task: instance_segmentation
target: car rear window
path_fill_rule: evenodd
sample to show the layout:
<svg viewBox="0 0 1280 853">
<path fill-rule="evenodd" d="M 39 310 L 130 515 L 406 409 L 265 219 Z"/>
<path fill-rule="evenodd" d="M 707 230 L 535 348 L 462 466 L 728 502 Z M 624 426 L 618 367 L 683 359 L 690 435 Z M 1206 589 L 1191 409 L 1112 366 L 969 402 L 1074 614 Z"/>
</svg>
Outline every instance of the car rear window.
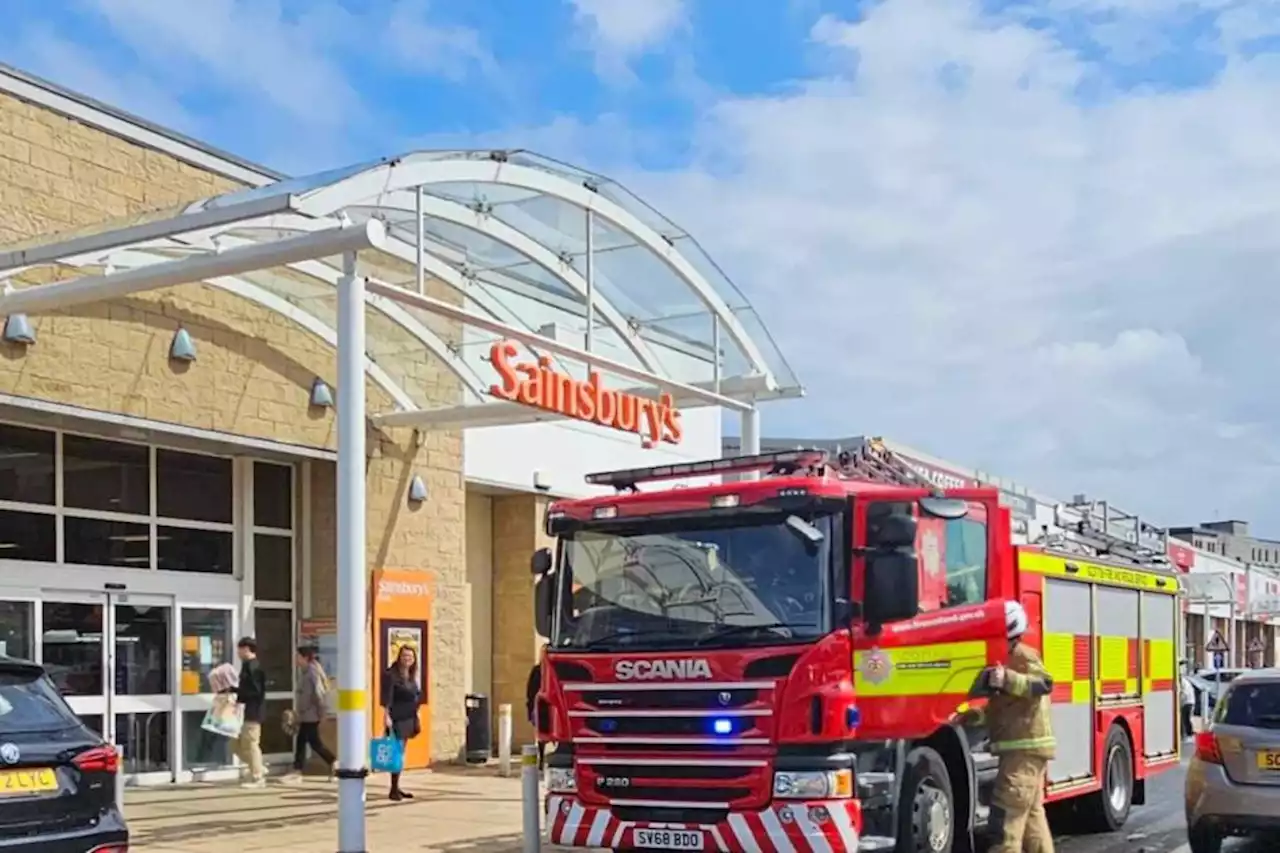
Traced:
<svg viewBox="0 0 1280 853">
<path fill-rule="evenodd" d="M 50 682 L 44 675 L 33 670 L 0 670 L 0 734 L 30 731 L 46 731 L 66 728 L 78 723 L 78 719 Z"/>
<path fill-rule="evenodd" d="M 1239 683 L 1233 686 L 1227 697 L 1224 709 L 1220 717 L 1220 722 L 1230 725 L 1280 728 L 1280 682 L 1252 683 Z"/>
</svg>

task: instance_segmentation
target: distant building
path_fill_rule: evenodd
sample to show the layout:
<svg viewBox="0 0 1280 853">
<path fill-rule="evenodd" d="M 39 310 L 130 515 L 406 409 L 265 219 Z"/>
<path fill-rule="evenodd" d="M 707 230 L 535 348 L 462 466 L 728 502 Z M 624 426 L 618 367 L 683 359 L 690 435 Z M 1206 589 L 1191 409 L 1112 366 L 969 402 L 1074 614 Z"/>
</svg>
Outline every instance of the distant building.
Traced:
<svg viewBox="0 0 1280 853">
<path fill-rule="evenodd" d="M 1262 567 L 1280 569 L 1280 540 L 1255 537 L 1249 534 L 1249 522 L 1240 520 L 1221 520 L 1201 523 L 1195 526 L 1170 528 L 1169 532 L 1172 537 L 1191 543 L 1195 547 L 1214 554 Z"/>
</svg>

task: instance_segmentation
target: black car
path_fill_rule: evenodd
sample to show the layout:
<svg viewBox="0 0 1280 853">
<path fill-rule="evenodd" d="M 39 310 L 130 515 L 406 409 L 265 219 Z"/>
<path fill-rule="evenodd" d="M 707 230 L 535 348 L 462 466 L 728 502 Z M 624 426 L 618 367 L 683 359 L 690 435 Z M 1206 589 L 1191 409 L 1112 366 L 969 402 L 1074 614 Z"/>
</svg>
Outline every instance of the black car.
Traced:
<svg viewBox="0 0 1280 853">
<path fill-rule="evenodd" d="M 0 657 L 0 851 L 43 853 L 127 853 L 129 833 L 115 799 L 119 759 L 115 748 L 84 725 L 63 699 L 40 665 L 26 661 Z"/>
</svg>

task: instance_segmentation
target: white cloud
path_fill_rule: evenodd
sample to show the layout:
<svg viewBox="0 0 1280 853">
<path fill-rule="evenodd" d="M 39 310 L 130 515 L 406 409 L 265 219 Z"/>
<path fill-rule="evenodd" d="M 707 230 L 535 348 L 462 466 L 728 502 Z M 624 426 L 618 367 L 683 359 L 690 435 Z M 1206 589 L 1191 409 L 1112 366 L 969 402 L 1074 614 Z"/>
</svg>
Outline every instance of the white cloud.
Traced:
<svg viewBox="0 0 1280 853">
<path fill-rule="evenodd" d="M 1105 82 L 1105 70 L 1057 41 L 1048 29 L 982 17 L 975 3 L 895 0 L 870 8 L 859 22 L 824 17 L 813 29 L 813 42 L 830 53 L 826 78 L 800 81 L 780 96 L 722 99 L 701 120 L 698 163 L 689 171 L 617 175 L 699 237 L 748 292 L 811 392 L 805 402 L 765 409 L 766 432 L 885 435 L 1063 496 L 1084 490 L 1172 524 L 1220 511 L 1254 518 L 1280 536 L 1280 402 L 1270 390 L 1280 355 L 1269 346 L 1280 326 L 1280 169 L 1279 83 L 1270 65 L 1235 56 L 1209 87 L 1184 92 L 1113 91 L 1087 103 L 1075 94 L 1081 81 Z"/>
<path fill-rule="evenodd" d="M 568 0 L 574 8 L 575 21 L 586 37 L 596 57 L 597 70 L 602 76 L 615 82 L 634 80 L 629 68 L 629 62 L 640 56 L 663 46 L 671 36 L 688 23 L 685 0 Z"/>
</svg>

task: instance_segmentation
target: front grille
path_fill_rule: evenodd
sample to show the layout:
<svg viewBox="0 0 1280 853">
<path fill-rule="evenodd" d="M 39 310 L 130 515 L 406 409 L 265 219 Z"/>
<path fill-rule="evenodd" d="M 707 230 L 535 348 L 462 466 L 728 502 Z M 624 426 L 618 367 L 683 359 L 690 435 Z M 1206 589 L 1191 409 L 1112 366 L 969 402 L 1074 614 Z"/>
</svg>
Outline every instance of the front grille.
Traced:
<svg viewBox="0 0 1280 853">
<path fill-rule="evenodd" d="M 657 766 L 644 768 L 622 764 L 592 763 L 590 766 L 594 774 L 601 777 L 621 777 L 625 778 L 658 776 L 665 779 L 680 780 L 716 780 L 721 781 L 741 779 L 750 775 L 751 767 L 710 764 Z"/>
<path fill-rule="evenodd" d="M 713 718 L 701 716 L 671 716 L 667 717 L 595 717 L 586 719 L 585 726 L 590 732 L 604 736 L 672 736 L 705 737 L 715 734 L 726 737 L 751 733 L 754 726 L 754 719 L 750 717 L 725 717 L 733 728 L 729 732 L 715 732 L 712 727 Z"/>
<path fill-rule="evenodd" d="M 665 785 L 639 785 L 624 787 L 610 787 L 596 786 L 599 792 L 607 796 L 625 799 L 662 801 L 667 800 L 679 800 L 689 802 L 723 803 L 750 797 L 751 789 L 746 787 L 736 788 L 695 788 L 691 787 L 674 789 Z"/>
<path fill-rule="evenodd" d="M 602 689 L 584 690 L 581 695 L 582 702 L 599 710 L 639 710 L 734 709 L 743 707 L 759 701 L 759 690 L 752 688 L 721 690 L 712 689 L 623 691 Z"/>
<path fill-rule="evenodd" d="M 613 815 L 622 821 L 641 822 L 699 824 L 716 824 L 726 820 L 729 811 L 722 809 L 646 807 L 636 807 L 626 806 L 612 808 Z"/>
</svg>

